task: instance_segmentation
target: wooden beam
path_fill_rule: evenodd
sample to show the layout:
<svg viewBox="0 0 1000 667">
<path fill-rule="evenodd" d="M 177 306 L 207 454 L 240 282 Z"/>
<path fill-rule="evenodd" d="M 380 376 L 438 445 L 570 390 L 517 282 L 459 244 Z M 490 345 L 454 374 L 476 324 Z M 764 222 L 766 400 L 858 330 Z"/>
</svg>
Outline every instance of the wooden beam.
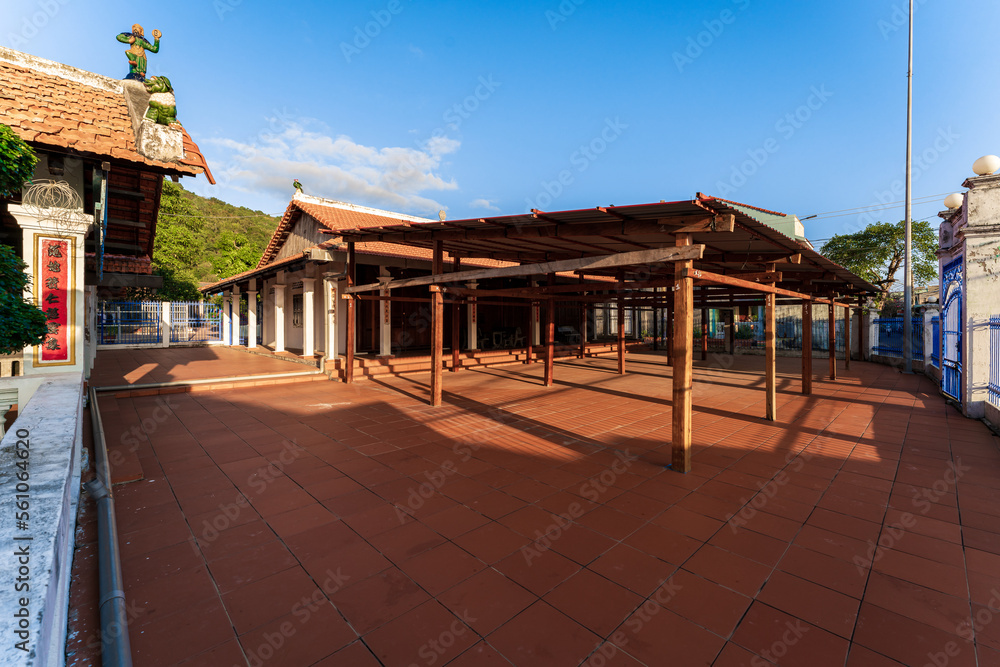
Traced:
<svg viewBox="0 0 1000 667">
<path fill-rule="evenodd" d="M 708 232 L 733 232 L 735 228 L 735 214 L 718 214 L 713 216 L 708 216 L 698 221 L 682 223 L 679 227 L 670 226 L 666 231 L 673 234 Z M 663 221 L 665 228 L 669 223 L 669 219 Z"/>
<path fill-rule="evenodd" d="M 431 395 L 430 406 L 440 406 L 442 401 L 442 390 L 443 334 L 443 295 L 437 286 L 431 286 L 432 308 L 432 319 L 431 376 Z"/>
<path fill-rule="evenodd" d="M 830 381 L 835 381 L 837 377 L 836 352 L 836 335 L 835 318 L 836 310 L 832 300 L 828 306 L 828 314 L 829 364 Z"/>
<path fill-rule="evenodd" d="M 753 292 L 767 293 L 801 299 L 809 299 L 818 304 L 834 304 L 842 306 L 846 304 L 829 299 L 817 298 L 812 295 L 779 288 L 769 285 L 747 281 L 731 276 L 709 272 L 701 270 L 689 269 L 690 277 L 695 278 L 695 284 L 714 284 L 727 285 L 744 288 Z"/>
<path fill-rule="evenodd" d="M 676 288 L 674 292 L 673 372 L 672 405 L 672 469 L 678 472 L 687 473 L 691 467 L 693 365 L 693 294 L 692 261 L 682 261 L 675 265 Z M 682 247 L 691 245 L 691 235 L 677 235 L 676 240 L 677 246 Z"/>
<path fill-rule="evenodd" d="M 689 225 L 711 224 L 704 222 L 715 217 L 702 214 L 655 220 L 621 220 L 614 222 L 549 223 L 539 224 L 514 222 L 507 224 L 494 221 L 484 221 L 492 225 L 488 228 L 431 228 L 431 224 L 425 223 L 408 227 L 396 226 L 392 230 L 370 229 L 336 230 L 329 233 L 349 240 L 371 242 L 375 241 L 401 243 L 417 245 L 435 241 L 455 241 L 509 239 L 593 237 L 608 235 L 628 236 L 645 234 L 652 235 L 671 233 L 674 229 Z M 722 229 L 729 223 L 721 223 Z"/>
<path fill-rule="evenodd" d="M 545 335 L 546 353 L 544 375 L 544 383 L 546 387 L 552 386 L 553 382 L 554 360 L 555 318 L 555 300 L 548 300 L 546 310 Z M 550 285 L 555 283 L 555 274 L 550 274 L 547 281 Z"/>
<path fill-rule="evenodd" d="M 745 272 L 727 273 L 726 275 L 748 281 L 762 283 L 772 283 L 781 282 L 783 278 L 782 272 L 773 271 L 775 272 Z"/>
<path fill-rule="evenodd" d="M 765 375 L 766 395 L 765 418 L 771 421 L 776 421 L 776 335 L 775 294 L 766 294 L 765 299 Z"/>
<path fill-rule="evenodd" d="M 811 395 L 812 391 L 812 303 L 807 299 L 802 299 L 802 395 Z"/>
<path fill-rule="evenodd" d="M 596 257 L 588 257 L 508 267 L 465 271 L 443 275 L 434 275 L 394 280 L 387 283 L 377 283 L 349 288 L 349 293 L 378 290 L 386 287 L 390 289 L 402 287 L 445 283 L 450 282 L 465 282 L 507 277 L 541 276 L 551 273 L 600 270 L 635 265 L 653 265 L 678 261 L 700 259 L 704 246 L 700 245 L 692 245 L 681 248 L 663 248 L 620 253 Z"/>
</svg>

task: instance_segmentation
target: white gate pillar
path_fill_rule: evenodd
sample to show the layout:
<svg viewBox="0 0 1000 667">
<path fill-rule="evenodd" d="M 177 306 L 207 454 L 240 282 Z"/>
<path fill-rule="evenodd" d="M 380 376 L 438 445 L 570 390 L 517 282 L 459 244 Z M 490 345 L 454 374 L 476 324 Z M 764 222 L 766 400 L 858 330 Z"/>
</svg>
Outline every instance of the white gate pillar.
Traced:
<svg viewBox="0 0 1000 667">
<path fill-rule="evenodd" d="M 314 338 L 315 332 L 314 307 L 314 294 L 315 278 L 303 278 L 303 347 L 302 356 L 307 357 L 313 357 L 315 350 Z"/>
<path fill-rule="evenodd" d="M 467 319 L 467 347 L 469 351 L 479 351 L 478 339 L 477 310 L 476 296 L 468 297 L 466 313 Z M 478 281 L 473 281 L 466 284 L 469 289 L 477 289 L 478 285 Z"/>
<path fill-rule="evenodd" d="M 286 284 L 275 283 L 274 288 L 274 315 L 275 337 L 275 353 L 285 351 L 285 294 Z"/>
<path fill-rule="evenodd" d="M 253 349 L 258 345 L 257 336 L 257 302 L 256 279 L 251 279 L 247 293 L 248 310 L 247 349 Z"/>
</svg>

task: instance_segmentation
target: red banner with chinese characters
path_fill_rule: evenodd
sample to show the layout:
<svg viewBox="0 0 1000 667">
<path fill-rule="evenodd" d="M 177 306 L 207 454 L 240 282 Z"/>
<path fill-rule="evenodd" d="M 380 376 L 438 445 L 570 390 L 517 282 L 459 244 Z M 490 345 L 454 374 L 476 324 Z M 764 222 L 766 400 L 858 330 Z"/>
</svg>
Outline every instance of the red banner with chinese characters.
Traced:
<svg viewBox="0 0 1000 667">
<path fill-rule="evenodd" d="M 71 362 L 72 346 L 69 335 L 71 326 L 70 311 L 72 259 L 69 240 L 50 238 L 40 238 L 38 247 L 39 307 L 45 313 L 48 335 L 40 347 L 40 360 L 44 363 Z"/>
</svg>

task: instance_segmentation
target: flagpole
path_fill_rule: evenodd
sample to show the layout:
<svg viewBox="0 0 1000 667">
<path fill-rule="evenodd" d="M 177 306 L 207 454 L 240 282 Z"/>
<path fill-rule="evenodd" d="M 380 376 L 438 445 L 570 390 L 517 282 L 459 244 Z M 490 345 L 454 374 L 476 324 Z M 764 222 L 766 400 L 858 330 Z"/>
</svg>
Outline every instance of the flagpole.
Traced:
<svg viewBox="0 0 1000 667">
<path fill-rule="evenodd" d="M 905 196 L 905 232 L 904 265 L 904 294 L 903 331 L 904 335 L 903 346 L 904 373 L 912 373 L 912 268 L 911 264 L 912 246 L 911 183 L 912 177 L 912 102 L 913 56 L 913 0 L 909 0 L 909 38 L 907 84 L 907 118 Z"/>
</svg>

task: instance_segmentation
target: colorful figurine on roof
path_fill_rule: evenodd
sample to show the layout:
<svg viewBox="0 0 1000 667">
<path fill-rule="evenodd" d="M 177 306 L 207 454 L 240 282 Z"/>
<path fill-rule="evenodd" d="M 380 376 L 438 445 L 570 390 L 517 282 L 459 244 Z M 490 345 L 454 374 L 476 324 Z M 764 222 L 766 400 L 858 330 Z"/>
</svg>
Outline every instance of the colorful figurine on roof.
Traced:
<svg viewBox="0 0 1000 667">
<path fill-rule="evenodd" d="M 295 179 L 293 182 L 293 186 L 298 194 L 303 192 L 303 188 L 302 184 L 297 180 L 299 179 Z"/>
<path fill-rule="evenodd" d="M 147 112 L 144 117 L 159 124 L 177 128 L 182 127 L 176 117 L 176 104 L 172 86 L 169 79 L 164 76 L 153 76 L 144 84 L 150 95 Z"/>
<path fill-rule="evenodd" d="M 159 30 L 152 30 L 154 40 L 151 45 L 144 37 L 142 25 L 134 24 L 131 32 L 123 32 L 116 36 L 119 42 L 130 44 L 130 48 L 125 52 L 129 62 L 129 74 L 124 78 L 144 82 L 147 68 L 146 50 L 158 54 L 159 46 L 159 40 L 162 34 Z"/>
</svg>

